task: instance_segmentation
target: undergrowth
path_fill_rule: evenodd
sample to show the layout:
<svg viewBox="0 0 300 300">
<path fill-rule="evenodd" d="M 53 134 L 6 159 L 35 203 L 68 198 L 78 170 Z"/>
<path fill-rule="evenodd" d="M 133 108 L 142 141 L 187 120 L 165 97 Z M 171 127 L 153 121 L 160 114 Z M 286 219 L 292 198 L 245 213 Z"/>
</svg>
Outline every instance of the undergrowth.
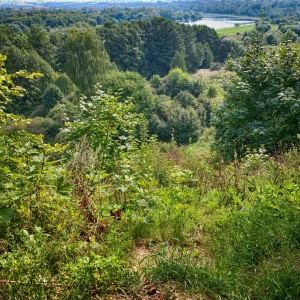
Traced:
<svg viewBox="0 0 300 300">
<path fill-rule="evenodd" d="M 152 141 L 119 158 L 115 168 L 109 170 L 95 162 L 98 152 L 91 149 L 83 139 L 77 146 L 76 156 L 64 155 L 64 149 L 53 147 L 44 148 L 39 140 L 31 139 L 36 148 L 32 153 L 25 150 L 16 151 L 2 180 L 2 200 L 11 199 L 11 208 L 2 208 L 0 251 L 0 298 L 5 299 L 104 299 L 120 294 L 129 299 L 141 298 L 146 293 L 142 286 L 146 279 L 163 289 L 165 284 L 174 282 L 177 290 L 189 293 L 202 294 L 205 299 L 300 299 L 299 243 L 300 239 L 300 203 L 299 154 L 297 149 L 271 157 L 262 150 L 226 165 L 218 155 L 210 151 L 204 139 L 199 144 L 183 148 L 173 145 L 160 144 Z M 137 268 L 136 251 L 140 246 L 146 249 L 142 266 Z M 7 176 L 15 181 L 15 186 L 7 180 Z M 26 186 L 24 195 L 20 189 Z"/>
</svg>

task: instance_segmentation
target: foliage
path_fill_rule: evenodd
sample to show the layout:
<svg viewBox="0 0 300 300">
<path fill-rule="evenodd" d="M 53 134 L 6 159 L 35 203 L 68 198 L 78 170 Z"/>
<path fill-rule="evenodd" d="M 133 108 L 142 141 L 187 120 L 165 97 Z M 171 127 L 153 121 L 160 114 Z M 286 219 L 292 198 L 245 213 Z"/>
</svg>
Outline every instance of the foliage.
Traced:
<svg viewBox="0 0 300 300">
<path fill-rule="evenodd" d="M 214 62 L 210 67 L 210 71 L 218 71 L 222 69 L 222 64 L 218 62 Z"/>
<path fill-rule="evenodd" d="M 271 31 L 269 31 L 266 35 L 266 43 L 269 45 L 278 45 L 280 43 L 281 37 L 281 33 L 279 31 L 275 30 Z"/>
<path fill-rule="evenodd" d="M 30 28 L 30 32 L 28 34 L 28 39 L 30 42 L 33 48 L 40 56 L 52 66 L 54 67 L 55 66 L 55 62 L 56 48 L 50 41 L 50 36 L 42 29 L 38 26 L 34 25 Z"/>
<path fill-rule="evenodd" d="M 186 91 L 180 91 L 174 98 L 175 100 L 179 102 L 181 106 L 185 107 L 185 108 L 189 106 L 194 106 L 197 100 L 196 99 L 192 94 Z"/>
<path fill-rule="evenodd" d="M 56 9 L 54 6 L 51 10 L 46 4 L 42 10 L 22 10 L 22 13 L 20 14 L 13 10 L 8 10 L 4 8 L 0 10 L 1 18 L 3 18 L 3 23 L 9 25 L 16 30 L 20 30 L 24 31 L 29 27 L 36 25 L 48 30 L 53 29 L 57 29 L 75 26 L 80 24 L 83 26 L 81 27 L 102 25 L 108 22 L 117 23 L 127 21 L 135 21 L 145 19 L 149 19 L 160 16 L 174 21 L 189 18 L 195 21 L 201 17 L 201 13 L 192 11 L 188 8 L 183 10 L 179 9 L 172 10 L 159 7 L 146 7 L 137 5 L 136 7 L 110 7 L 104 8 L 100 5 L 97 9 L 81 9 L 80 4 L 74 4 L 72 8 L 64 9 Z M 58 2 L 58 7 L 60 6 Z"/>
<path fill-rule="evenodd" d="M 103 46 L 103 42 L 99 38 L 94 29 L 78 30 L 73 28 L 67 31 L 65 46 L 66 48 L 66 72 L 69 77 L 74 83 L 76 85 L 80 92 L 88 96 L 92 94 L 94 87 L 100 80 L 108 69 L 110 65 L 109 58 Z"/>
<path fill-rule="evenodd" d="M 153 75 L 149 81 L 150 85 L 155 89 L 156 89 L 160 86 L 161 82 L 161 78 L 162 79 L 159 75 L 155 74 L 156 75 Z"/>
<path fill-rule="evenodd" d="M 176 52 L 173 57 L 170 64 L 170 69 L 179 68 L 186 73 L 187 69 L 185 61 L 184 56 L 181 52 L 177 51 Z"/>
<path fill-rule="evenodd" d="M 206 121 L 207 117 L 209 116 L 210 104 L 206 103 L 199 99 L 197 99 L 204 90 L 205 86 L 204 81 L 199 77 L 193 77 L 179 68 L 175 68 L 170 71 L 168 75 L 163 78 L 153 76 L 150 81 L 153 87 L 157 85 L 156 93 L 160 95 L 156 98 L 156 104 L 153 113 L 149 119 L 150 134 L 156 134 L 159 141 L 164 141 L 166 142 L 175 141 L 180 144 L 186 144 L 197 141 L 202 132 L 203 126 L 207 126 L 209 125 Z"/>
<path fill-rule="evenodd" d="M 244 48 L 241 42 L 238 42 L 237 40 L 227 37 L 223 37 L 225 38 L 222 38 L 220 43 L 221 53 L 223 53 L 223 56 L 221 56 L 221 61 L 225 61 L 227 58 L 226 54 L 227 55 L 230 55 L 231 58 L 235 59 L 243 55 Z"/>
<path fill-rule="evenodd" d="M 300 295 L 299 284 L 299 206 L 300 202 L 299 149 L 291 144 L 298 132 L 299 65 L 298 48 L 290 45 L 281 45 L 277 49 L 263 50 L 257 44 L 246 51 L 246 56 L 230 66 L 240 75 L 227 86 L 226 105 L 220 107 L 222 111 L 217 128 L 203 128 L 209 126 L 210 104 L 203 92 L 205 87 L 202 79 L 175 68 L 171 77 L 152 76 L 151 83 L 155 96 L 151 95 L 147 82 L 135 72 L 111 72 L 102 82 L 120 95 L 111 96 L 96 86 L 97 93 L 79 101 L 67 77 L 62 75 L 56 82 L 65 97 L 53 106 L 56 100 L 50 101 L 48 118 L 23 119 L 6 111 L 11 98 L 25 93 L 15 82 L 20 75 L 25 81 L 38 75 L 22 71 L 11 74 L 4 69 L 5 56 L 0 56 L 0 299 L 91 299 L 144 298 L 151 293 L 157 294 L 149 297 L 172 299 L 183 293 L 182 298 L 203 299 L 298 299 Z M 233 123 L 232 116 L 238 121 L 238 128 L 231 128 L 231 136 L 224 138 L 224 148 L 243 131 L 249 136 L 247 121 L 260 116 L 265 130 L 292 139 L 278 145 L 263 148 L 259 145 L 277 139 L 260 136 L 258 151 L 251 149 L 231 154 L 234 159 L 226 164 L 219 153 L 209 149 L 216 129 L 218 137 L 221 129 Z M 220 42 L 213 30 L 199 26 L 199 29 L 182 30 L 184 42 L 190 36 L 194 42 L 181 52 L 194 57 L 187 65 L 190 72 L 191 62 L 202 64 L 203 57 L 196 59 L 196 44 L 200 47 L 207 42 L 211 50 Z M 26 24 L 48 22 L 51 16 L 53 24 L 59 21 L 51 14 L 43 19 L 44 11 L 6 11 L 7 15 L 31 16 Z M 154 101 L 154 108 L 149 109 L 150 126 L 153 132 L 171 143 L 162 143 L 148 137 L 144 118 L 135 112 L 143 112 L 148 102 Z M 23 23 L 13 23 L 10 33 L 1 30 L 0 41 L 7 46 L 15 39 L 14 32 L 28 31 Z M 54 138 L 62 144 L 49 145 L 44 142 L 53 140 L 59 126 L 68 120 L 67 128 Z M 81 12 L 92 26 L 94 13 L 86 8 Z M 57 33 L 52 38 L 56 45 L 62 46 L 64 37 Z M 30 48 L 23 53 L 33 51 L 24 39 L 18 36 L 18 43 Z M 120 20 L 126 17 L 112 9 L 112 15 Z M 55 77 L 51 77 L 40 92 L 44 93 Z M 212 2 L 223 9 L 231 2 Z M 67 25 L 69 19 L 65 17 L 61 26 Z M 154 20 L 154 24 L 166 24 L 161 20 Z M 176 91 L 176 82 L 184 84 Z M 172 96 L 166 96 L 167 86 Z M 214 57 L 222 55 L 216 51 Z"/>
<path fill-rule="evenodd" d="M 75 87 L 73 83 L 65 73 L 63 73 L 58 76 L 54 82 L 54 83 L 60 90 L 63 94 L 64 96 L 68 96 L 70 94 L 75 91 Z"/>
<path fill-rule="evenodd" d="M 199 95 L 203 92 L 205 85 L 201 78 L 192 78 L 190 75 L 179 68 L 175 68 L 170 71 L 167 76 L 164 77 L 160 83 L 160 86 L 156 89 L 159 94 L 163 93 L 173 98 L 181 91 L 187 91 L 195 97 L 199 97 Z"/>
<path fill-rule="evenodd" d="M 188 73 L 185 72 L 179 68 L 174 68 L 176 69 L 171 70 L 165 79 L 165 94 L 170 96 L 172 98 L 176 96 L 180 91 L 186 90 L 188 89 L 189 81 L 189 77 Z"/>
<path fill-rule="evenodd" d="M 52 118 L 46 117 L 38 117 L 31 119 L 29 123 L 22 128 L 30 133 L 37 134 L 35 135 L 41 134 L 43 135 L 43 139 L 45 143 L 52 143 L 54 144 L 55 139 L 59 132 L 63 124 L 60 120 L 53 120 Z"/>
<path fill-rule="evenodd" d="M 0 76 L 1 74 L 0 83 L 0 113 L 1 121 L 0 125 L 4 124 L 7 122 L 5 120 L 7 116 L 10 117 L 10 115 L 4 113 L 4 105 L 7 105 L 11 101 L 10 97 L 17 96 L 23 96 L 25 91 L 25 89 L 19 86 L 18 86 L 14 83 L 14 79 L 21 77 L 29 79 L 33 79 L 33 78 L 41 76 L 41 74 L 36 72 L 31 74 L 26 71 L 20 71 L 12 74 L 8 74 L 5 68 L 4 69 L 6 57 L 7 56 L 0 54 Z"/>
<path fill-rule="evenodd" d="M 48 111 L 52 108 L 63 99 L 63 95 L 60 89 L 55 85 L 49 85 L 43 94 L 42 99 L 42 104 L 47 111 Z"/>
<path fill-rule="evenodd" d="M 134 23 L 125 22 L 113 25 L 106 24 L 98 29 L 98 33 L 105 41 L 104 45 L 112 61 L 123 71 L 129 70 L 138 72 L 147 78 L 151 78 L 154 74 L 161 76 L 165 76 L 170 70 L 176 67 L 180 67 L 184 71 L 195 72 L 200 68 L 207 68 L 215 60 L 222 62 L 232 50 L 234 58 L 240 54 L 240 46 L 237 48 L 226 46 L 225 41 L 221 47 L 220 43 L 221 39 L 217 34 L 215 30 L 205 26 L 189 26 L 170 21 L 162 18 L 156 18 L 149 20 L 145 20 Z"/>
<path fill-rule="evenodd" d="M 217 92 L 215 87 L 211 86 L 210 86 L 207 92 L 207 97 L 210 98 L 215 98 L 217 96 Z"/>
<path fill-rule="evenodd" d="M 133 106 L 130 100 L 119 101 L 119 98 L 115 96 L 110 96 L 99 90 L 98 90 L 95 96 L 92 96 L 90 100 L 86 99 L 81 100 L 78 109 L 77 117 L 74 122 L 68 124 L 67 137 L 73 146 L 84 138 L 86 138 L 92 150 L 97 152 L 100 164 L 104 169 L 114 166 L 121 154 L 127 151 L 132 151 L 134 146 L 136 134 L 136 127 L 139 123 L 140 119 L 138 115 L 132 112 Z"/>
<path fill-rule="evenodd" d="M 214 60 L 214 56 L 208 44 L 209 43 L 205 43 L 203 47 L 204 51 L 204 60 L 202 66 L 204 68 L 209 68 L 213 62 Z"/>
<path fill-rule="evenodd" d="M 123 100 L 131 100 L 134 105 L 134 111 L 138 113 L 143 113 L 147 118 L 151 113 L 154 106 L 154 102 L 152 93 L 148 83 L 141 75 L 135 72 L 124 72 L 112 71 L 101 81 L 101 85 L 104 91 L 108 93 L 112 93 L 119 96 Z"/>
<path fill-rule="evenodd" d="M 21 87 L 17 86 L 13 83 L 13 78 L 18 75 L 19 74 L 12 75 L 7 74 L 5 69 L 4 68 L 6 58 L 7 57 L 1 54 L 0 55 L 0 64 L 1 70 L 0 68 L 1 79 L 0 83 L 1 109 L 3 109 L 3 103 L 5 104 L 9 102 L 9 97 L 14 95 L 18 95 L 22 94 L 25 90 Z M 18 73 L 21 75 L 22 75 L 22 73 Z"/>
<path fill-rule="evenodd" d="M 7 71 L 10 73 L 14 73 L 20 70 L 26 70 L 29 72 L 39 72 L 44 75 L 33 81 L 29 81 L 23 78 L 17 78 L 15 81 L 16 83 L 26 89 L 24 96 L 21 101 L 18 97 L 12 97 L 10 102 L 7 107 L 7 110 L 14 113 L 27 116 L 40 104 L 43 92 L 45 91 L 49 83 L 51 83 L 54 75 L 54 71 L 48 63 L 44 60 L 34 51 L 28 51 L 19 49 L 15 46 L 2 48 L 2 52 L 7 56 L 9 60 L 6 64 Z"/>
<path fill-rule="evenodd" d="M 143 68 L 144 58 L 145 53 L 144 53 L 143 49 L 145 41 L 143 31 L 139 24 L 135 22 L 122 22 L 120 25 L 104 26 L 98 30 L 105 41 L 105 48 L 109 55 L 111 60 L 123 71 L 138 71 Z"/>
<path fill-rule="evenodd" d="M 143 75 L 149 78 L 154 74 L 157 74 L 161 76 L 165 76 L 169 72 L 170 68 L 170 63 L 176 52 L 184 49 L 183 37 L 182 37 L 180 25 L 174 23 L 162 18 L 156 18 L 147 21 L 139 22 L 140 26 L 144 29 L 145 39 L 144 50 L 145 56 L 145 60 L 143 70 L 140 71 Z"/>
<path fill-rule="evenodd" d="M 225 87 L 226 91 L 226 98 L 223 104 L 214 113 L 214 124 L 216 128 L 216 146 L 224 156 L 225 159 L 233 159 L 235 151 L 238 155 L 242 155 L 249 149 L 251 150 L 258 149 L 263 145 L 269 151 L 273 152 L 280 149 L 287 149 L 298 142 L 297 134 L 299 133 L 299 107 L 298 100 L 299 92 L 298 83 L 299 64 L 298 62 L 299 52 L 297 48 L 289 44 L 283 44 L 278 49 L 274 49 L 269 52 L 259 46 L 255 46 L 249 47 L 244 57 L 236 63 L 232 63 L 232 67 L 236 72 L 239 78 Z"/>
<path fill-rule="evenodd" d="M 198 139 L 200 135 L 202 130 L 201 121 L 195 109 L 191 105 L 185 108 L 181 106 L 178 102 L 168 100 L 163 102 L 160 109 L 158 110 L 156 114 L 153 114 L 150 120 L 150 132 L 158 135 L 159 140 L 168 142 L 175 141 L 179 144 L 186 144 L 194 142 Z"/>
</svg>

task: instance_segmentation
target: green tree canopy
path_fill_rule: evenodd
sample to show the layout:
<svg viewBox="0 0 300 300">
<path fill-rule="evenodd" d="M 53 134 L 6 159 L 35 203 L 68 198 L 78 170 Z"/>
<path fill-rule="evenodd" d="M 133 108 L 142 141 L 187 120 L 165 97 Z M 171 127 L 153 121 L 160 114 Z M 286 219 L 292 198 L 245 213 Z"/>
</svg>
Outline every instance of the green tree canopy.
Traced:
<svg viewBox="0 0 300 300">
<path fill-rule="evenodd" d="M 196 102 L 196 98 L 190 93 L 187 91 L 181 91 L 176 95 L 177 96 L 173 99 L 179 102 L 181 106 L 185 107 L 185 108 L 189 106 L 194 106 Z"/>
<path fill-rule="evenodd" d="M 43 76 L 33 81 L 22 78 L 17 78 L 15 82 L 26 89 L 26 91 L 23 98 L 16 97 L 11 97 L 11 101 L 6 108 L 10 112 L 22 115 L 28 116 L 41 102 L 42 96 L 48 85 L 52 82 L 54 75 L 54 71 L 50 65 L 44 60 L 33 50 L 29 51 L 23 50 L 25 49 L 20 49 L 15 46 L 10 46 L 2 49 L 3 53 L 8 56 L 8 60 L 6 64 L 7 71 L 11 74 L 20 70 L 26 70 L 29 72 L 39 72 L 43 74 Z"/>
<path fill-rule="evenodd" d="M 114 71 L 107 74 L 101 82 L 103 90 L 106 92 L 117 94 L 124 100 L 130 98 L 134 105 L 135 112 L 142 113 L 148 118 L 151 113 L 154 106 L 154 102 L 153 97 L 149 83 L 139 74 L 135 72 L 129 72 L 131 71 L 123 72 Z"/>
<path fill-rule="evenodd" d="M 232 62 L 232 69 L 236 72 L 239 77 L 225 85 L 226 97 L 223 103 L 214 113 L 214 118 L 213 122 L 216 128 L 216 146 L 228 161 L 233 158 L 235 152 L 239 155 L 243 155 L 248 149 L 252 150 L 257 149 L 263 146 L 269 151 L 283 150 L 299 142 L 297 136 L 300 131 L 300 56 L 299 49 L 295 46 L 288 44 L 284 44 L 276 49 L 267 50 L 259 46 L 250 46 L 247 50 L 244 57 L 236 63 Z"/>
<path fill-rule="evenodd" d="M 165 89 L 165 93 L 171 97 L 175 97 L 180 91 L 187 90 L 189 85 L 189 74 L 184 72 L 184 71 L 179 68 L 175 68 L 174 70 L 173 68 L 165 78 L 165 84 L 166 88 Z"/>
<path fill-rule="evenodd" d="M 19 77 L 23 77 L 31 79 L 35 77 L 42 75 L 38 73 L 32 73 L 31 75 L 25 71 L 20 71 L 12 74 L 8 74 L 6 69 L 5 66 L 6 56 L 0 53 L 0 111 L 2 114 L 4 106 L 11 101 L 9 97 L 16 96 L 23 96 L 25 91 L 25 89 L 19 86 L 14 83 L 14 80 Z"/>
<path fill-rule="evenodd" d="M 61 101 L 63 97 L 63 93 L 61 91 L 56 85 L 53 84 L 49 86 L 48 87 L 43 94 L 42 100 L 42 104 L 47 111 L 48 111 L 56 105 L 54 104 L 56 104 Z"/>
<path fill-rule="evenodd" d="M 35 25 L 30 28 L 30 31 L 28 35 L 28 39 L 34 49 L 42 58 L 53 66 L 55 65 L 55 60 L 56 48 L 50 41 L 50 36 L 47 32 L 36 25 Z"/>
<path fill-rule="evenodd" d="M 193 77 L 179 68 L 176 68 L 171 70 L 166 76 L 159 81 L 157 79 L 156 86 L 158 86 L 155 91 L 159 94 L 164 94 L 174 98 L 179 92 L 183 91 L 187 91 L 195 97 L 199 97 L 199 96 L 203 91 L 205 87 L 203 80 L 199 77 Z M 152 83 L 154 79 L 152 78 L 149 83 Z"/>
<path fill-rule="evenodd" d="M 65 46 L 66 48 L 66 72 L 69 77 L 75 84 L 79 88 L 80 92 L 86 95 L 90 95 L 93 93 L 94 87 L 104 75 L 110 65 L 109 58 L 100 39 L 93 28 L 85 30 L 79 30 L 72 28 L 67 33 Z"/>
<path fill-rule="evenodd" d="M 170 69 L 179 68 L 185 72 L 187 71 L 187 69 L 185 61 L 184 54 L 182 52 L 178 51 L 176 51 L 171 61 L 170 65 Z"/>
<path fill-rule="evenodd" d="M 159 140 L 169 142 L 173 139 L 179 144 L 186 144 L 197 141 L 202 131 L 201 121 L 195 109 L 191 105 L 185 108 L 181 106 L 179 102 L 171 100 L 165 100 L 161 105 L 158 111 L 154 114 L 152 116 L 150 120 L 150 132 L 153 134 L 157 134 Z"/>
<path fill-rule="evenodd" d="M 54 82 L 54 83 L 61 91 L 64 95 L 65 96 L 69 95 L 70 94 L 75 91 L 75 87 L 73 83 L 65 73 L 61 74 L 60 74 Z"/>
<path fill-rule="evenodd" d="M 204 53 L 204 59 L 202 64 L 202 68 L 209 68 L 213 62 L 214 60 L 214 56 L 208 43 L 205 43 L 203 47 Z"/>
<path fill-rule="evenodd" d="M 223 62 L 227 59 L 228 55 L 234 59 L 239 57 L 243 54 L 244 48 L 243 44 L 235 39 L 227 37 L 225 37 L 221 39 L 220 46 L 220 52 L 221 52 L 219 57 L 221 61 L 222 62 Z"/>
<path fill-rule="evenodd" d="M 137 23 L 133 22 L 123 22 L 117 25 L 105 26 L 100 27 L 99 31 L 101 36 L 105 39 L 105 47 L 110 57 L 111 61 L 115 62 L 120 69 L 124 71 L 138 71 L 143 65 L 144 59 L 144 55 L 143 48 L 145 41 L 143 37 L 143 32 L 141 28 Z"/>
<path fill-rule="evenodd" d="M 152 76 L 153 74 L 157 74 L 161 76 L 165 76 L 169 72 L 170 68 L 170 64 L 173 57 L 176 51 L 184 51 L 184 43 L 182 33 L 182 29 L 180 25 L 171 21 L 167 20 L 163 18 L 155 18 L 139 22 L 140 26 L 144 29 L 145 41 L 144 47 L 145 59 L 143 69 L 141 73 L 148 78 Z"/>
</svg>

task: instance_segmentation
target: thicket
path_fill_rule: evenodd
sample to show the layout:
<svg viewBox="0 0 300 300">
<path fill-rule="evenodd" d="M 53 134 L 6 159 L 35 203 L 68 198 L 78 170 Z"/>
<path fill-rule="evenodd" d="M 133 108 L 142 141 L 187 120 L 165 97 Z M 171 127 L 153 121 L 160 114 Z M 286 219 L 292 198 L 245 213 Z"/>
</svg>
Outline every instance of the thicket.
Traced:
<svg viewBox="0 0 300 300">
<path fill-rule="evenodd" d="M 299 280 L 299 206 L 300 202 L 299 155 L 297 147 L 290 141 L 289 151 L 267 151 L 263 148 L 244 152 L 241 158 L 234 156 L 231 163 L 225 164 L 220 153 L 211 151 L 209 146 L 213 140 L 214 128 L 206 129 L 199 142 L 187 147 L 177 147 L 175 140 L 163 145 L 147 135 L 145 117 L 131 101 L 140 88 L 150 88 L 142 77 L 133 73 L 111 73 L 115 83 L 104 92 L 97 86 L 91 96 L 72 103 L 72 112 L 59 136 L 60 144 L 46 145 L 42 136 L 30 133 L 26 129 L 32 121 L 7 112 L 5 108 L 11 101 L 11 97 L 18 96 L 25 91 L 13 83 L 21 76 L 26 80 L 39 80 L 41 74 L 32 74 L 24 72 L 9 74 L 4 67 L 5 56 L 1 56 L 0 155 L 0 231 L 1 237 L 0 272 L 1 298 L 8 299 L 40 298 L 77 299 L 117 298 L 119 294 L 131 300 L 156 293 L 163 299 L 171 299 L 176 292 L 190 293 L 193 297 L 243 299 L 296 299 L 300 297 Z M 269 82 L 256 77 L 259 75 L 278 84 L 273 86 L 274 92 L 293 97 L 282 106 L 275 105 L 277 113 L 282 109 L 283 117 L 288 117 L 286 108 L 295 115 L 289 117 L 284 128 L 297 123 L 297 113 L 291 105 L 296 104 L 297 81 L 298 59 L 297 48 L 283 44 L 278 51 L 275 77 L 267 56 L 259 47 L 250 49 L 236 66 L 250 69 L 232 82 L 231 87 L 249 86 L 251 82 L 271 88 Z M 195 100 L 205 88 L 201 81 L 195 81 L 180 69 L 174 68 L 164 79 L 157 76 L 150 81 L 158 95 L 152 99 L 160 119 L 164 113 L 172 120 L 174 112 L 182 110 L 182 114 L 202 111 L 204 103 Z M 118 77 L 127 88 L 116 95 L 113 91 L 118 89 Z M 236 94 L 227 92 L 225 101 L 231 102 Z M 62 86 L 70 81 L 63 75 L 59 81 Z M 237 120 L 248 115 L 241 112 L 235 116 Z M 165 99 L 157 108 L 156 97 Z M 190 134 L 191 130 L 187 127 L 180 134 Z M 56 116 L 65 108 L 56 107 Z M 288 73 L 294 81 L 284 81 Z M 222 118 L 215 130 L 218 136 Z M 250 77 L 255 81 L 241 84 Z M 223 122 L 224 129 L 232 123 Z M 252 105 L 248 98 L 244 105 Z M 176 125 L 171 123 L 173 127 L 176 135 Z"/>
<path fill-rule="evenodd" d="M 262 45 L 255 45 L 248 47 L 244 57 L 237 61 L 232 63 L 231 68 L 235 71 L 238 76 L 235 80 L 229 83 L 225 88 L 226 96 L 222 105 L 215 111 L 213 123 L 216 129 L 216 140 L 215 145 L 221 152 L 225 160 L 233 160 L 235 155 L 242 156 L 249 150 L 251 151 L 259 149 L 262 145 L 270 153 L 274 153 L 277 151 L 283 151 L 293 146 L 298 144 L 298 134 L 300 129 L 299 116 L 299 79 L 298 75 L 300 70 L 299 65 L 299 46 L 288 43 L 267 51 Z"/>
</svg>

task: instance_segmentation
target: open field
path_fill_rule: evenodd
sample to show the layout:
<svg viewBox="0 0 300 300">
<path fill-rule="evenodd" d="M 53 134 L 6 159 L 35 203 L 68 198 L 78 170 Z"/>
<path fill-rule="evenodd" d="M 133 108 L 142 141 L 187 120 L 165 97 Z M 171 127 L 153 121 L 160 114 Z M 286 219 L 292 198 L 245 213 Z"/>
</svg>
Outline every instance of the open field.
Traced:
<svg viewBox="0 0 300 300">
<path fill-rule="evenodd" d="M 246 25 L 238 26 L 235 27 L 219 29 L 216 30 L 218 34 L 223 35 L 232 35 L 243 34 L 245 31 L 254 29 L 255 24 L 250 24 Z"/>
</svg>

